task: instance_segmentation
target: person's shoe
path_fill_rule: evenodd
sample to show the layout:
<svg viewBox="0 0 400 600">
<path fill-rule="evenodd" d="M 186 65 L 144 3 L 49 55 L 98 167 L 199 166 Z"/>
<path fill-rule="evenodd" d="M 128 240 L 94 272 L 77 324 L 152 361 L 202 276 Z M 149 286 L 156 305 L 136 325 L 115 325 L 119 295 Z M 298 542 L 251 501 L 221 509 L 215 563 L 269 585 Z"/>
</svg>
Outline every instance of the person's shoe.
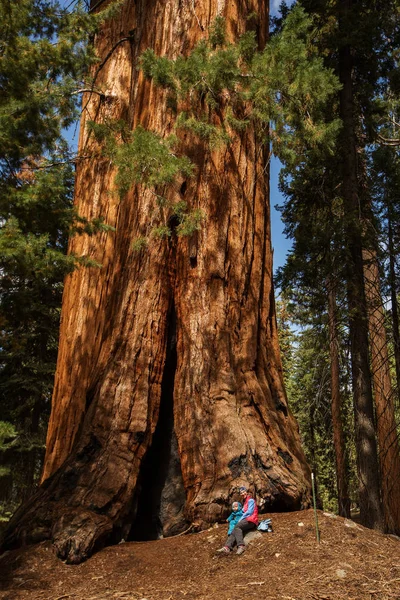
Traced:
<svg viewBox="0 0 400 600">
<path fill-rule="evenodd" d="M 224 546 L 216 551 L 217 553 L 222 554 L 230 554 L 231 550 L 226 546 Z"/>
<path fill-rule="evenodd" d="M 240 555 L 241 554 L 245 551 L 245 547 L 244 545 L 240 545 L 237 550 L 236 554 Z"/>
</svg>

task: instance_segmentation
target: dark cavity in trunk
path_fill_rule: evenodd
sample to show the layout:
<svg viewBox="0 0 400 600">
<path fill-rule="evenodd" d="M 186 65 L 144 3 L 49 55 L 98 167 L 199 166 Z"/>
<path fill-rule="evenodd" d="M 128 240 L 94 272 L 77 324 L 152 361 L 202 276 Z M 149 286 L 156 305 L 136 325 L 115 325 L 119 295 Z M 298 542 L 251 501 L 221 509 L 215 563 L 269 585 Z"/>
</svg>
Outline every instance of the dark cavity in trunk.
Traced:
<svg viewBox="0 0 400 600">
<path fill-rule="evenodd" d="M 143 461 L 138 482 L 138 490 L 137 511 L 128 539 L 138 541 L 159 539 L 160 537 L 174 535 L 181 532 L 188 526 L 183 514 L 185 496 L 176 437 L 174 429 L 173 399 L 175 374 L 177 363 L 176 340 L 176 309 L 172 307 L 169 318 L 166 358 L 162 382 L 160 409 L 158 421 L 151 445 Z"/>
</svg>

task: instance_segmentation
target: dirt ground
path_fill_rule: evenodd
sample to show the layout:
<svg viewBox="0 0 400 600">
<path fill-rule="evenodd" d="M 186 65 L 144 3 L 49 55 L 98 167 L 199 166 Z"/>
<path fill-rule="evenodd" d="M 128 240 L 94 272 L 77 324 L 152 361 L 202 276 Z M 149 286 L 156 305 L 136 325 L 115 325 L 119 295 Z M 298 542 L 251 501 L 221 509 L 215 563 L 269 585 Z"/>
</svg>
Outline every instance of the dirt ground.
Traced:
<svg viewBox="0 0 400 600">
<path fill-rule="evenodd" d="M 226 600 L 246 598 L 290 600 L 400 600 L 400 539 L 375 532 L 362 527 L 353 522 L 318 511 L 321 538 L 320 545 L 316 541 L 313 510 L 267 515 L 272 518 L 274 532 L 260 534 L 247 544 L 245 554 L 218 557 L 215 552 L 225 541 L 226 526 L 220 524 L 207 531 L 147 542 L 129 542 L 106 548 L 81 565 L 66 565 L 56 557 L 49 542 L 21 550 L 5 553 L 0 559 L 0 599 L 8 600 Z"/>
</svg>

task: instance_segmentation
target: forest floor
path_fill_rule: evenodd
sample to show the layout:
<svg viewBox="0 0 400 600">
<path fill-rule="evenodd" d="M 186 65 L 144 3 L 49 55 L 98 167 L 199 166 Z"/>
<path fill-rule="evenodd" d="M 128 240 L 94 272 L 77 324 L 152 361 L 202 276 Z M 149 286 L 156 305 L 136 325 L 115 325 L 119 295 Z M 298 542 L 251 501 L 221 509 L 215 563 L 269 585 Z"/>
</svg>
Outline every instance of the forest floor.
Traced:
<svg viewBox="0 0 400 600">
<path fill-rule="evenodd" d="M 226 526 L 220 524 L 206 531 L 146 542 L 129 542 L 106 548 L 81 565 L 66 565 L 56 557 L 50 543 L 45 542 L 32 547 L 5 553 L 0 559 L 0 599 L 5 600 L 225 600 L 233 599 L 292 600 L 400 600 L 400 539 L 369 530 L 351 521 L 318 511 L 321 538 L 320 545 L 316 541 L 313 510 L 298 512 L 271 514 L 274 532 L 256 535 L 247 545 L 245 553 L 238 557 L 235 553 L 222 557 L 214 553 L 225 541 Z"/>
</svg>

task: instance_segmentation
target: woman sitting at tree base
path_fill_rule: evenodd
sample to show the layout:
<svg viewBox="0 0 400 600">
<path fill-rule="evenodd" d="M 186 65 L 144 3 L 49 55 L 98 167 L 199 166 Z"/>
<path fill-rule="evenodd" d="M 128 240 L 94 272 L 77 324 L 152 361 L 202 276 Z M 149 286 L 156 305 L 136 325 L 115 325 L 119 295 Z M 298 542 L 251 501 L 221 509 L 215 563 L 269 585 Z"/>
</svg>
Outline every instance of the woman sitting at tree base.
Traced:
<svg viewBox="0 0 400 600">
<path fill-rule="evenodd" d="M 245 551 L 244 534 L 251 530 L 257 529 L 258 523 L 258 509 L 255 501 L 246 488 L 242 486 L 238 489 L 243 502 L 243 515 L 242 517 L 226 540 L 225 545 L 216 552 L 224 554 L 230 554 L 236 544 L 237 547 L 237 554 L 241 554 Z"/>
</svg>

